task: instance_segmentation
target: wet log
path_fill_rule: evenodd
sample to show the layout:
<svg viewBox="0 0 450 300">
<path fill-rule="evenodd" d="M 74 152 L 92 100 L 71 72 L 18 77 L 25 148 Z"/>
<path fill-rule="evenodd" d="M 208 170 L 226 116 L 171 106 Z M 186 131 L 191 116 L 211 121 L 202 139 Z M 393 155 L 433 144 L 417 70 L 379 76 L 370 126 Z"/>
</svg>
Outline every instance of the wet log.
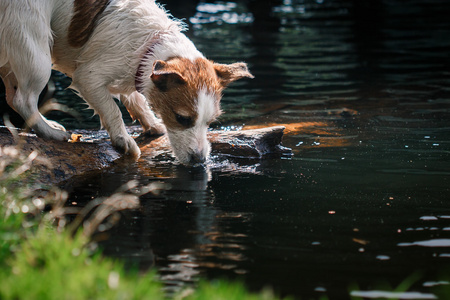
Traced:
<svg viewBox="0 0 450 300">
<path fill-rule="evenodd" d="M 10 131 L 5 127 L 0 127 L 0 146 L 16 145 L 26 155 L 36 150 L 44 160 L 34 161 L 34 182 L 38 184 L 55 184 L 66 180 L 75 175 L 81 175 L 91 171 L 103 169 L 112 166 L 119 158 L 130 159 L 119 154 L 111 145 L 107 139 L 107 133 L 100 131 L 77 131 L 84 137 L 84 141 L 72 143 L 52 141 L 38 138 L 34 135 L 18 131 L 18 137 L 14 138 Z M 225 155 L 235 157 L 260 158 L 272 155 L 282 155 L 290 153 L 290 149 L 280 146 L 283 135 L 284 127 L 280 126 L 275 127 L 236 131 L 209 131 L 208 136 L 211 143 L 213 154 Z M 142 151 L 141 159 L 150 159 L 162 153 L 170 153 L 170 146 L 166 136 L 156 137 L 148 137 L 143 134 L 136 139 Z M 135 128 L 131 128 L 132 134 L 136 135 L 140 132 Z"/>
<path fill-rule="evenodd" d="M 209 134 L 209 139 L 211 142 L 212 152 L 214 153 L 227 155 L 237 157 L 256 158 L 260 158 L 269 156 L 291 154 L 291 149 L 284 147 L 281 145 L 283 134 L 285 127 L 281 126 L 273 126 L 273 127 L 254 129 L 235 131 L 211 131 Z"/>
<path fill-rule="evenodd" d="M 109 144 L 105 142 L 95 143 L 71 143 L 40 139 L 34 134 L 21 133 L 18 129 L 19 135 L 15 139 L 10 131 L 4 127 L 0 127 L 0 147 L 15 146 L 22 151 L 24 155 L 30 155 L 34 150 L 38 152 L 40 158 L 33 162 L 33 166 L 30 178 L 32 184 L 43 185 L 58 183 L 68 179 L 75 175 L 79 175 L 93 170 L 97 170 L 108 167 L 116 160 L 120 158 L 120 154 Z"/>
<path fill-rule="evenodd" d="M 292 150 L 281 145 L 285 127 L 281 126 L 273 126 L 254 129 L 231 131 L 224 130 L 208 131 L 208 139 L 211 144 L 212 154 L 226 155 L 232 157 L 257 158 L 262 158 L 270 156 L 290 155 Z M 170 151 L 169 143 L 166 135 L 156 139 L 153 137 L 146 137 L 144 134 L 136 139 L 142 151 L 142 156 L 148 159 L 161 153 L 161 151 Z"/>
</svg>

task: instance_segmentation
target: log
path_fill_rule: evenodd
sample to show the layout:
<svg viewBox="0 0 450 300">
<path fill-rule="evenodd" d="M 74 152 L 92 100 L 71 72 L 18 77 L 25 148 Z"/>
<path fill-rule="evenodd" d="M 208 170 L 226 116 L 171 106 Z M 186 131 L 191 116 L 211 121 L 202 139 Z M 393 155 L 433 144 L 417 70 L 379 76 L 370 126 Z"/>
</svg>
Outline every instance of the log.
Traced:
<svg viewBox="0 0 450 300">
<path fill-rule="evenodd" d="M 270 156 L 292 155 L 292 150 L 281 145 L 285 127 L 281 126 L 275 126 L 245 130 L 230 131 L 226 130 L 214 130 L 208 132 L 208 139 L 211 144 L 212 154 L 219 155 L 224 155 L 229 157 L 250 158 L 262 158 Z M 142 157 L 148 159 L 170 150 L 169 142 L 166 135 L 155 139 L 154 137 L 146 137 L 145 134 L 142 134 L 136 139 L 142 153 Z"/>
<path fill-rule="evenodd" d="M 285 127 L 281 126 L 273 126 L 273 127 L 254 129 L 235 131 L 211 131 L 208 137 L 211 142 L 212 152 L 217 154 L 228 155 L 234 157 L 261 158 L 269 156 L 289 155 L 293 154 L 290 148 L 283 147 L 281 144 Z"/>
<path fill-rule="evenodd" d="M 120 158 L 129 159 L 117 152 L 108 141 L 106 131 L 92 131 L 80 130 L 74 132 L 82 135 L 84 141 L 72 143 L 46 140 L 37 137 L 33 134 L 26 133 L 16 129 L 19 133 L 19 138 L 15 139 L 8 128 L 0 126 L 0 146 L 17 145 L 27 155 L 35 150 L 39 152 L 44 161 L 34 161 L 35 184 L 58 184 L 76 175 L 81 175 L 85 173 L 110 167 Z M 281 145 L 284 129 L 283 125 L 274 127 L 235 131 L 208 131 L 208 138 L 211 143 L 213 154 L 224 155 L 231 157 L 260 158 L 271 156 L 290 155 L 292 150 Z M 169 142 L 166 136 L 155 137 L 142 134 L 136 140 L 141 149 L 141 159 L 150 159 L 162 153 L 171 153 Z M 128 127 L 132 135 L 140 134 L 138 127 Z"/>
<path fill-rule="evenodd" d="M 0 127 L 0 147 L 16 145 L 25 155 L 29 155 L 34 151 L 38 151 L 40 159 L 34 162 L 31 176 L 32 184 L 41 185 L 56 184 L 68 179 L 75 175 L 79 175 L 94 170 L 99 170 L 111 166 L 114 161 L 120 158 L 121 155 L 109 144 L 105 142 L 95 143 L 71 143 L 40 139 L 35 134 L 28 134 L 16 129 L 19 133 L 19 138 L 17 141 L 6 127 Z"/>
</svg>

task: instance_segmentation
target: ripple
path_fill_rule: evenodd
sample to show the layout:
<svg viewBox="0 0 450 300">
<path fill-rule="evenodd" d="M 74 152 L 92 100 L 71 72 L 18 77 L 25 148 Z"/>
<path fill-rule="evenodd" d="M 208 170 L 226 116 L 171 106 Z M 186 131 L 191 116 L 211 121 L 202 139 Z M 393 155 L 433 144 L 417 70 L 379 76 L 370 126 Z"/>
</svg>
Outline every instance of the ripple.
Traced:
<svg viewBox="0 0 450 300">
<path fill-rule="evenodd" d="M 374 299 L 378 298 L 395 299 L 437 299 L 437 297 L 433 294 L 429 293 L 411 292 L 393 292 L 373 290 L 374 291 L 353 291 L 351 292 L 351 296 L 356 297 L 361 297 Z"/>
<path fill-rule="evenodd" d="M 237 12 L 236 9 L 238 8 L 236 3 L 230 2 L 224 3 L 202 3 L 197 6 L 197 11 L 195 15 L 188 20 L 195 26 L 198 26 L 204 24 L 215 23 L 220 24 L 225 23 L 229 24 L 250 23 L 254 22 L 254 18 L 252 14 L 248 12 Z"/>
<path fill-rule="evenodd" d="M 415 246 L 428 247 L 450 247 L 450 239 L 430 239 L 432 240 L 415 241 L 417 242 L 407 243 L 398 243 L 397 245 L 401 247 Z"/>
</svg>

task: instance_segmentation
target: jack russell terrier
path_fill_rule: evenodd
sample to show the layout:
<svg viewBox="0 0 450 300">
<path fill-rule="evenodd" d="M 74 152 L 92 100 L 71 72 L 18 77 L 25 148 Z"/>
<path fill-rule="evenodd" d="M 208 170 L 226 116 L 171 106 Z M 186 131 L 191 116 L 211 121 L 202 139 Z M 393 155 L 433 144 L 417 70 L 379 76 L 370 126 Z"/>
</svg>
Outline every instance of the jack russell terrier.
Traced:
<svg viewBox="0 0 450 300">
<path fill-rule="evenodd" d="M 103 126 L 108 132 L 113 145 L 125 153 L 136 157 L 140 156 L 140 150 L 133 138 L 128 135 L 119 109 L 112 96 L 119 98 L 133 118 L 139 121 L 145 131 L 154 134 L 167 134 L 174 153 L 181 163 L 189 165 L 205 162 L 210 152 L 210 145 L 206 136 L 209 125 L 221 114 L 220 101 L 222 92 L 229 83 L 244 77 L 253 78 L 245 63 L 219 64 L 206 59 L 182 32 L 186 28 L 183 23 L 173 18 L 159 5 L 151 0 L 0 0 L 0 75 L 6 88 L 6 99 L 9 105 L 19 113 L 39 137 L 67 142 L 70 136 L 59 123 L 45 119 L 39 112 L 37 105 L 39 95 L 49 79 L 52 67 L 72 78 L 71 88 L 79 93 L 100 118 Z M 153 113 L 150 106 L 162 122 Z"/>
</svg>

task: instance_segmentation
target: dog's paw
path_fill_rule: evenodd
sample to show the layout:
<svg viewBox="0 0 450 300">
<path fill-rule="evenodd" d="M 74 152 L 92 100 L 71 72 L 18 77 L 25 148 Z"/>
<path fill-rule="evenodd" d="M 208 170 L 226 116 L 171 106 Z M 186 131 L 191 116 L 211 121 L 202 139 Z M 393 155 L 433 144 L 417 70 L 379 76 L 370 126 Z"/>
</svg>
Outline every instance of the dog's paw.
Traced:
<svg viewBox="0 0 450 300">
<path fill-rule="evenodd" d="M 36 134 L 38 136 L 45 139 L 60 141 L 67 141 L 71 138 L 71 134 L 67 132 L 66 131 L 64 127 L 60 124 L 54 121 L 49 120 L 44 117 L 42 117 L 42 118 L 44 122 L 40 122 L 37 126 L 32 127 Z"/>
<path fill-rule="evenodd" d="M 112 143 L 114 147 L 115 147 L 121 152 L 127 155 L 129 155 L 135 158 L 137 158 L 140 156 L 141 152 L 135 141 L 132 137 L 128 136 L 119 136 L 112 139 Z"/>
<path fill-rule="evenodd" d="M 162 135 L 166 134 L 167 131 L 165 126 L 161 123 L 157 123 L 149 129 L 142 133 L 144 135 L 147 137 L 161 136 Z"/>
<path fill-rule="evenodd" d="M 58 123 L 58 122 L 46 119 L 45 117 L 44 120 L 51 128 L 65 132 L 66 132 L 66 131 L 65 127 Z"/>
<path fill-rule="evenodd" d="M 53 132 L 53 136 L 52 139 L 60 141 L 68 142 L 71 138 L 71 134 L 65 131 L 60 130 L 56 130 Z"/>
<path fill-rule="evenodd" d="M 52 128 L 53 127 L 47 127 L 43 129 L 45 130 L 35 130 L 36 135 L 44 139 L 50 140 L 61 141 L 67 141 L 71 139 L 71 134 L 65 131 L 60 130 Z"/>
</svg>

